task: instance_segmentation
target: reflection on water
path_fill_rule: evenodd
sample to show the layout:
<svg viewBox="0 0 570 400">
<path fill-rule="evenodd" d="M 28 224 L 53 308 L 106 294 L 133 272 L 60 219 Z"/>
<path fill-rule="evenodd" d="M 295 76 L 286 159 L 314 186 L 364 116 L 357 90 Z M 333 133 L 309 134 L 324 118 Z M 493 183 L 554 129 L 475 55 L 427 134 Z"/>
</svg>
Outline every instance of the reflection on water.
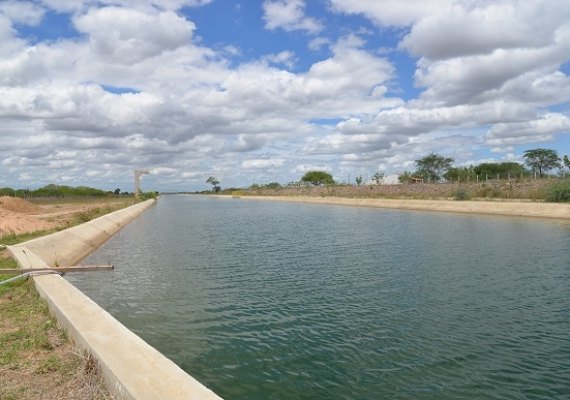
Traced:
<svg viewBox="0 0 570 400">
<path fill-rule="evenodd" d="M 69 276 L 71 281 L 126 325 L 214 391 L 228 399 L 569 399 L 570 391 L 570 226 L 556 222 L 530 219 L 458 215 L 187 196 L 166 196 L 84 262 L 88 263 L 113 262 L 116 271 Z"/>
</svg>

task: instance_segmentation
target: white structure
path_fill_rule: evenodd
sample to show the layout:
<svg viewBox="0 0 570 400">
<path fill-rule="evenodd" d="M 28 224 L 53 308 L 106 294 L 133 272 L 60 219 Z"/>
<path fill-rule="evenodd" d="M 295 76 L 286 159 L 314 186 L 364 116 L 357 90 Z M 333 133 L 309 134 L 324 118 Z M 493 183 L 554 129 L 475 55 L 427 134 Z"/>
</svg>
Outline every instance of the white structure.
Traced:
<svg viewBox="0 0 570 400">
<path fill-rule="evenodd" d="M 391 175 L 389 175 L 385 176 L 381 183 L 381 184 L 385 185 L 389 185 L 400 184 L 399 180 L 398 179 L 399 175 L 395 174 Z"/>
<path fill-rule="evenodd" d="M 134 173 L 134 195 L 138 200 L 140 193 L 140 176 L 145 174 L 149 174 L 151 172 L 148 170 L 135 170 Z"/>
</svg>

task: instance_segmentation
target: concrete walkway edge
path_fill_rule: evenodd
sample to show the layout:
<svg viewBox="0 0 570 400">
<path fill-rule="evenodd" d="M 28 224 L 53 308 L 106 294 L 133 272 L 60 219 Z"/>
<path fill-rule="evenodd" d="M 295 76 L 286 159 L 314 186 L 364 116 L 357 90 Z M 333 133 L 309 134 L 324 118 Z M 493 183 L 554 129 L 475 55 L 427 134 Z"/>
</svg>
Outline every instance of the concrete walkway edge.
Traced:
<svg viewBox="0 0 570 400">
<path fill-rule="evenodd" d="M 35 285 L 41 297 L 45 299 L 51 311 L 79 348 L 90 354 L 97 360 L 108 388 L 116 399 L 140 400 L 169 399 L 173 400 L 192 399 L 217 400 L 221 398 L 185 372 L 174 363 L 132 332 L 67 281 L 58 275 L 34 276 Z M 41 268 L 74 265 L 106 241 L 115 233 L 155 203 L 155 200 L 148 200 L 71 228 L 13 246 L 7 247 L 22 268 Z"/>
<path fill-rule="evenodd" d="M 407 210 L 481 214 L 564 219 L 570 219 L 570 204 L 566 203 L 517 202 L 487 201 L 464 201 L 430 200 L 392 199 L 357 198 L 327 197 L 293 196 L 245 196 L 241 199 L 256 200 L 279 201 L 323 204 L 332 205 L 355 206 Z"/>
</svg>

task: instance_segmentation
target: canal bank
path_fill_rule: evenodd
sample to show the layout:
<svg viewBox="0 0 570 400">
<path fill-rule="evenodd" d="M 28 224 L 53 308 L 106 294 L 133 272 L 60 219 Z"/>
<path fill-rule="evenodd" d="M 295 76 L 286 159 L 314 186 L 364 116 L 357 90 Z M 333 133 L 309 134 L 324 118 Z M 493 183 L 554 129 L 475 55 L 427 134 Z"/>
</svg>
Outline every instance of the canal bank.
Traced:
<svg viewBox="0 0 570 400">
<path fill-rule="evenodd" d="M 186 373 L 175 364 L 124 326 L 80 291 L 60 276 L 55 274 L 34 277 L 34 283 L 41 297 L 45 299 L 52 313 L 80 349 L 90 354 L 97 360 L 109 391 L 119 399 L 154 399 L 158 398 L 179 399 L 221 399 L 218 396 Z M 9 250 L 22 268 L 43 268 L 73 265 L 99 247 L 114 234 L 155 203 L 155 200 L 149 200 L 109 214 L 72 228 L 13 246 L 9 246 Z"/>
<path fill-rule="evenodd" d="M 435 200 L 389 199 L 354 198 L 330 197 L 291 196 L 242 196 L 243 199 L 308 203 L 383 208 L 405 210 L 430 211 L 497 215 L 531 217 L 563 219 L 570 219 L 570 204 L 556 203 L 489 201 L 459 201 Z"/>
</svg>

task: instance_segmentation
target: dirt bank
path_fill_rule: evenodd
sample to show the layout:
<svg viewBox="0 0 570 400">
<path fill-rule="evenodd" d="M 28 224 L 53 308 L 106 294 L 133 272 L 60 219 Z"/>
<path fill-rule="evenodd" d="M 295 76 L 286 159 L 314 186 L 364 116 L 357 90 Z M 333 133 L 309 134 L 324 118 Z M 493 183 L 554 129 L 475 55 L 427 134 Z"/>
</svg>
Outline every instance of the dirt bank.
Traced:
<svg viewBox="0 0 570 400">
<path fill-rule="evenodd" d="M 39 200 L 32 202 L 19 198 L 3 196 L 0 199 L 0 237 L 13 234 L 18 234 L 64 228 L 68 227 L 74 218 L 81 217 L 87 218 L 95 209 L 100 211 L 104 208 L 116 209 L 116 208 L 130 204 L 132 200 L 128 198 L 68 199 L 61 199 Z"/>
</svg>

